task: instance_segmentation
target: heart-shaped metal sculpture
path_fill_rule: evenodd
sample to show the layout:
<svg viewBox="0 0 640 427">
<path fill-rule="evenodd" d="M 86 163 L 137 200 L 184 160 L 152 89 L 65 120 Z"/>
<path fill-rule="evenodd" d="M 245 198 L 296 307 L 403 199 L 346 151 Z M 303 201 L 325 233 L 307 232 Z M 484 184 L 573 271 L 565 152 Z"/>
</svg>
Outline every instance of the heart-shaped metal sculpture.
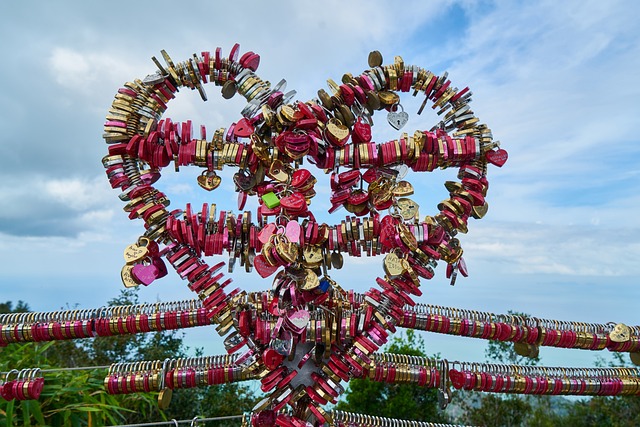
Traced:
<svg viewBox="0 0 640 427">
<path fill-rule="evenodd" d="M 144 220 L 144 241 L 161 245 L 142 259 L 131 252 L 121 277 L 127 286 L 150 282 L 154 274 L 144 274 L 165 257 L 198 296 L 221 336 L 235 330 L 224 342 L 229 352 L 238 352 L 237 365 L 257 375 L 267 396 L 255 406 L 254 425 L 306 426 L 309 421 L 330 422 L 321 405 L 334 401 L 345 390 L 340 382 L 369 373 L 370 355 L 384 345 L 403 315 L 403 306 L 422 294 L 419 288 L 422 279 L 430 279 L 439 259 L 448 263 L 447 275 L 467 274 L 457 233 L 466 233 L 468 217 L 481 218 L 486 212 L 487 162 L 500 166 L 508 159 L 486 125 L 480 123 L 469 107 L 471 91 L 452 87 L 446 75 L 438 76 L 423 68 L 408 65 L 398 56 L 392 64 L 383 67 L 380 55 L 369 58 L 371 68 L 358 75 L 345 74 L 340 85 L 329 79 L 329 92 L 318 90 L 319 100 L 293 101 L 294 91 L 285 93 L 285 80 L 272 87 L 255 73 L 261 58 L 251 51 L 240 56 L 237 44 L 225 58 L 220 48 L 175 64 L 163 50 L 165 65 L 153 58 L 158 70 L 147 79 L 128 82 L 118 91 L 106 119 L 104 138 L 109 146 L 103 164 L 112 187 L 122 189 L 120 197 L 130 218 Z M 256 212 L 231 213 L 205 203 L 201 209 L 168 210 L 169 198 L 154 186 L 162 169 L 173 163 L 175 168 L 195 166 L 205 169 L 196 181 L 206 190 L 214 190 L 221 182 L 216 172 L 229 165 L 239 168 L 234 176 L 239 206 L 255 195 L 260 206 Z M 238 93 L 249 101 L 237 122 L 215 131 L 209 140 L 203 125 L 196 137 L 191 122 L 175 123 L 162 115 L 180 88 L 198 90 L 205 101 L 204 83 L 221 85 L 224 99 Z M 408 122 L 408 114 L 397 110 L 401 92 L 422 93 L 432 105 L 442 119 L 436 126 L 381 143 L 372 140 L 372 114 L 386 108 L 389 124 L 398 130 Z M 401 177 L 401 168 L 421 172 L 450 167 L 458 168 L 458 180 L 444 183 L 451 196 L 438 205 L 439 212 L 420 220 L 417 203 L 408 198 L 415 188 Z M 384 256 L 381 275 L 361 301 L 330 278 L 328 269 L 343 266 L 343 252 L 351 256 Z M 264 278 L 274 275 L 271 290 L 247 294 L 239 289 L 228 292 L 225 288 L 232 281 L 219 272 L 220 264 L 210 267 L 204 257 L 230 254 L 229 272 L 238 260 L 248 273 L 254 269 Z M 309 169 L 301 168 L 303 158 L 331 176 L 330 213 L 344 207 L 350 215 L 334 225 L 317 222 L 309 207 L 317 180 Z M 293 408 L 293 416 L 276 413 L 287 404 Z"/>
</svg>

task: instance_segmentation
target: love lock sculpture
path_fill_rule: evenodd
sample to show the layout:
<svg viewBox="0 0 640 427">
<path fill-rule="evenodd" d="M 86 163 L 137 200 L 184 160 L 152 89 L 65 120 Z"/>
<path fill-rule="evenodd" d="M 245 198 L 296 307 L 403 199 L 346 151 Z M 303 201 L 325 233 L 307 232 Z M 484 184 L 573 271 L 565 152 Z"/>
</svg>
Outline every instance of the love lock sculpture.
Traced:
<svg viewBox="0 0 640 427">
<path fill-rule="evenodd" d="M 370 355 L 384 345 L 403 315 L 403 305 L 413 305 L 422 279 L 432 278 L 438 260 L 444 260 L 453 285 L 457 274 L 468 275 L 457 233 L 466 233 L 468 219 L 486 215 L 487 165 L 503 166 L 508 156 L 470 108 L 471 91 L 452 87 L 446 73 L 440 76 L 422 68 L 408 65 L 399 57 L 385 67 L 379 51 L 369 54 L 369 69 L 358 75 L 344 74 L 341 85 L 329 79 L 330 94 L 320 88 L 317 101 L 293 101 L 294 91 L 285 93 L 285 80 L 273 87 L 255 73 L 261 58 L 251 51 L 240 56 L 237 43 L 226 58 L 218 48 L 175 64 L 163 50 L 165 65 L 153 58 L 158 70 L 144 79 L 126 83 L 115 96 L 104 127 L 109 154 L 102 159 L 111 186 L 122 190 L 119 196 L 130 219 L 142 218 L 145 230 L 139 240 L 125 249 L 122 279 L 125 286 L 146 285 L 167 274 L 164 258 L 198 295 L 221 336 L 229 353 L 239 352 L 236 364 L 259 378 L 267 396 L 254 407 L 253 425 L 302 426 L 330 421 L 322 405 L 334 401 L 344 390 L 342 382 L 362 375 Z M 248 102 L 237 122 L 215 131 L 210 141 L 203 125 L 197 138 L 190 122 L 175 123 L 162 115 L 181 87 L 197 90 L 206 101 L 203 85 L 209 81 L 222 86 L 222 97 L 229 99 L 239 92 Z M 238 214 L 216 209 L 216 204 L 204 204 L 199 212 L 188 203 L 184 210 L 168 210 L 169 198 L 156 187 L 162 169 L 174 163 L 175 170 L 191 165 L 204 168 L 196 183 L 205 190 L 214 191 L 222 181 L 216 172 L 229 165 L 239 168 L 233 178 L 238 197 Z M 425 95 L 420 112 L 429 101 L 442 119 L 433 129 L 401 134 L 398 139 L 378 144 L 372 139 L 372 113 L 386 109 L 388 124 L 399 131 L 410 118 L 401 105 L 399 91 Z M 409 198 L 415 187 L 402 177 L 406 169 L 423 172 L 456 166 L 459 180 L 444 183 L 451 196 L 438 205 L 436 214 L 419 219 L 418 205 Z M 343 266 L 343 252 L 350 256 L 383 255 L 382 270 L 374 286 L 359 299 L 330 278 L 327 270 Z M 304 160 L 331 175 L 331 213 L 343 207 L 350 214 L 334 225 L 317 222 L 310 208 L 317 180 L 309 169 L 302 167 Z M 210 266 L 204 258 L 225 253 L 230 254 L 229 273 L 237 261 L 248 273 L 254 269 L 263 279 L 275 275 L 271 290 L 255 293 L 225 289 L 232 281 L 221 272 L 223 261 Z M 257 196 L 259 204 L 253 223 L 251 212 L 242 212 L 248 196 Z M 288 404 L 292 415 L 279 411 Z"/>
</svg>

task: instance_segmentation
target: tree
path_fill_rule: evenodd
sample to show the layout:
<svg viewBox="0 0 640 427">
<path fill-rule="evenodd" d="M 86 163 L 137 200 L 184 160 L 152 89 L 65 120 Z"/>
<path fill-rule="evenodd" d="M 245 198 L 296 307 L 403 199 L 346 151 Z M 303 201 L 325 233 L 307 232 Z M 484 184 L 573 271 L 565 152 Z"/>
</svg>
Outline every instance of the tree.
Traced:
<svg viewBox="0 0 640 427">
<path fill-rule="evenodd" d="M 630 427 L 640 425 L 640 399 L 636 396 L 616 396 L 610 397 L 596 396 L 589 399 L 581 399 L 571 406 L 567 414 L 564 418 L 565 425 L 582 426 L 599 426 Z"/>
<path fill-rule="evenodd" d="M 0 314 L 13 313 L 21 313 L 30 311 L 28 305 L 24 301 L 19 300 L 14 309 L 13 304 L 10 300 L 4 303 L 0 303 Z"/>
<path fill-rule="evenodd" d="M 569 408 L 563 421 L 568 425 L 581 426 L 599 426 L 604 425 L 618 427 L 628 427 L 640 425 L 640 398 L 637 396 L 596 396 L 589 398 L 581 399 L 577 401 Z M 599 362 L 599 366 L 610 366 L 621 367 L 628 366 L 627 360 L 622 353 L 612 352 L 612 359 L 607 362 L 604 359 Z"/>
<path fill-rule="evenodd" d="M 493 341 L 491 340 L 487 342 L 487 347 L 485 350 L 485 357 L 487 361 L 491 363 L 520 365 L 533 366 L 537 365 L 540 361 L 539 355 L 532 357 L 528 357 L 517 354 L 514 348 L 514 344 L 510 342 L 500 341 Z"/>
<path fill-rule="evenodd" d="M 466 418 L 468 422 L 474 425 L 491 426 L 522 426 L 527 416 L 531 411 L 531 405 L 519 396 L 509 395 L 503 397 L 489 394 L 480 398 L 480 406 L 476 408 L 470 408 Z"/>
<path fill-rule="evenodd" d="M 130 335 L 117 335 L 106 337 L 98 337 L 79 341 L 80 345 L 86 352 L 94 364 L 103 365 L 119 362 L 128 362 L 140 360 L 162 360 L 166 358 L 179 358 L 186 357 L 188 349 L 183 342 L 184 334 L 176 330 Z M 108 301 L 107 305 L 113 307 L 139 304 L 137 288 L 121 289 L 119 296 Z"/>
<path fill-rule="evenodd" d="M 558 425 L 557 409 L 565 405 L 566 399 L 554 396 L 524 396 L 512 394 L 498 394 L 478 392 L 457 391 L 453 401 L 462 408 L 462 413 L 457 421 L 474 425 L 493 426 L 551 426 Z M 537 365 L 540 361 L 539 356 L 533 357 L 525 357 L 516 353 L 513 343 L 500 341 L 488 341 L 485 351 L 485 358 L 491 363 L 523 365 Z M 527 314 L 515 313 L 510 311 L 509 314 L 526 318 Z"/>
<path fill-rule="evenodd" d="M 230 384 L 200 388 L 175 390 L 172 403 L 165 412 L 158 409 L 157 392 L 122 395 L 108 395 L 103 384 L 107 370 L 67 371 L 46 372 L 45 385 L 39 401 L 13 401 L 7 402 L 0 398 L 0 426 L 44 425 L 59 426 L 110 425 L 124 423 L 136 423 L 172 419 L 190 419 L 197 415 L 207 417 L 225 415 L 236 415 L 251 409 L 256 398 L 251 388 L 240 384 Z M 106 365 L 119 361 L 156 360 L 185 357 L 188 349 L 183 342 L 181 333 L 177 331 L 165 331 L 156 333 L 102 337 L 73 341 L 55 341 L 44 343 L 12 344 L 0 350 L 0 371 L 5 372 L 11 369 L 39 367 L 43 369 Z M 113 306 L 134 304 L 138 303 L 137 291 L 123 290 L 120 295 L 108 302 Z M 20 301 L 14 308 L 11 302 L 0 304 L 0 312 L 28 311 L 28 306 Z"/>
<path fill-rule="evenodd" d="M 338 401 L 337 409 L 347 411 L 385 417 L 412 420 L 419 420 L 433 422 L 448 422 L 448 416 L 438 408 L 437 390 L 422 387 L 412 384 L 389 384 L 382 382 L 376 382 L 365 379 L 354 379 L 350 381 L 342 401 Z M 394 337 L 384 351 L 394 353 L 426 357 L 424 340 L 409 328 L 405 334 L 398 337 Z"/>
<path fill-rule="evenodd" d="M 47 372 L 45 379 L 45 386 L 38 400 L 12 401 L 6 402 L 0 398 L 0 425 L 9 426 L 28 426 L 32 425 L 69 426 L 87 425 L 88 420 L 93 420 L 93 425 L 117 424 L 124 419 L 124 413 L 129 410 L 119 403 L 117 396 L 108 395 L 102 385 L 102 380 L 90 371 L 73 372 L 65 371 Z M 49 342 L 42 344 L 29 343 L 12 345 L 0 350 L 0 370 L 5 371 L 12 368 L 37 367 L 48 369 L 55 367 L 49 364 L 46 355 L 58 343 Z"/>
<path fill-rule="evenodd" d="M 178 389 L 173 391 L 171 405 L 164 411 L 159 410 L 155 401 L 143 411 L 125 414 L 126 423 L 140 423 L 156 419 L 190 419 L 198 415 L 207 416 L 237 415 L 252 408 L 256 397 L 249 386 L 242 384 L 227 384 L 200 388 Z M 95 364 L 109 364 L 115 361 L 161 360 L 168 358 L 183 358 L 188 356 L 188 350 L 183 341 L 184 334 L 178 331 L 163 331 L 144 334 L 101 337 L 85 341 L 85 348 Z M 108 306 L 139 305 L 137 288 L 123 289 L 119 296 L 109 301 Z M 195 349 L 196 355 L 201 355 L 201 349 Z M 118 398 L 134 398 L 135 394 Z M 154 399 L 157 393 L 153 393 Z"/>
<path fill-rule="evenodd" d="M 97 364 L 84 347 L 84 343 L 76 341 L 53 341 L 44 343 L 34 343 L 12 344 L 0 350 L 0 371 L 38 367 L 44 370 L 55 370 L 45 374 L 45 385 L 39 399 L 22 401 L 12 400 L 8 402 L 0 398 L 0 425 L 11 426 L 47 425 L 54 426 L 69 426 L 117 424 L 126 420 L 128 414 L 149 413 L 144 409 L 155 403 L 155 397 L 150 395 L 134 396 L 114 396 L 107 393 L 103 385 L 106 370 L 84 371 L 66 371 L 54 369 L 82 366 L 93 366 Z M 28 311 L 28 305 L 20 301 L 14 309 L 11 301 L 1 305 L 7 312 L 21 312 Z"/>
</svg>

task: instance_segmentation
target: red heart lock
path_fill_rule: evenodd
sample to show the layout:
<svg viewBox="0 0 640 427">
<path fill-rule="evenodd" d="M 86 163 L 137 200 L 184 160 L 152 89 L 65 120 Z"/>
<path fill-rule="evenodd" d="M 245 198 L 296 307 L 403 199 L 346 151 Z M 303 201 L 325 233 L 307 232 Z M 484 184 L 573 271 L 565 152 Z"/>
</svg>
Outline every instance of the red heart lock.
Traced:
<svg viewBox="0 0 640 427">
<path fill-rule="evenodd" d="M 297 133 L 286 131 L 281 134 L 284 140 L 285 146 L 289 148 L 297 151 L 301 151 L 308 150 L 311 141 L 309 137 L 306 133 Z"/>
<path fill-rule="evenodd" d="M 251 313 L 247 311 L 242 311 L 239 315 L 238 321 L 239 327 L 238 329 L 241 334 L 246 337 L 250 335 L 251 333 Z"/>
<path fill-rule="evenodd" d="M 259 412 L 253 413 L 251 417 L 251 422 L 253 427 L 274 427 L 276 423 L 276 419 L 277 415 L 275 411 L 271 410 L 264 410 Z"/>
<path fill-rule="evenodd" d="M 162 258 L 158 257 L 154 257 L 153 259 L 152 257 L 152 264 L 156 267 L 157 271 L 157 274 L 156 279 L 164 277 L 168 274 L 168 271 L 166 265 L 162 259 Z"/>
<path fill-rule="evenodd" d="M 359 117 L 355 124 L 354 123 L 354 128 L 352 138 L 360 143 L 368 143 L 371 141 L 372 135 L 371 131 L 371 127 L 368 123 L 364 123 L 360 117 Z"/>
<path fill-rule="evenodd" d="M 306 200 L 303 195 L 299 192 L 295 192 L 290 195 L 285 197 L 280 200 L 280 205 L 288 211 L 297 212 L 301 212 L 305 210 L 307 205 Z"/>
<path fill-rule="evenodd" d="M 241 190 L 241 191 L 238 192 L 237 204 L 238 210 L 243 210 L 246 204 L 247 198 L 248 196 L 246 192 Z"/>
<path fill-rule="evenodd" d="M 356 190 L 349 195 L 348 199 L 348 203 L 355 205 L 360 205 L 367 202 L 369 200 L 369 196 L 367 192 L 362 190 Z"/>
<path fill-rule="evenodd" d="M 281 364 L 285 357 L 272 348 L 267 348 L 263 353 L 262 357 L 265 365 L 270 371 L 277 369 Z"/>
<path fill-rule="evenodd" d="M 10 381 L 8 381 L 1 385 L 0 388 L 0 394 L 5 401 L 9 401 L 14 400 L 15 396 L 12 392 L 13 388 L 13 385 L 17 382 L 14 380 Z"/>
<path fill-rule="evenodd" d="M 493 151 L 495 150 L 488 151 L 485 155 L 487 161 L 501 168 L 506 162 L 508 158 L 508 154 L 506 150 L 502 149 L 500 149 Z"/>
<path fill-rule="evenodd" d="M 304 136 L 304 142 L 293 144 L 287 143 L 284 148 L 285 153 L 293 160 L 298 160 L 306 156 L 309 152 L 310 144 L 308 136 Z"/>
<path fill-rule="evenodd" d="M 392 248 L 396 246 L 395 239 L 396 234 L 397 236 L 396 220 L 388 214 L 381 221 L 380 234 L 380 238 L 379 240 L 382 245 L 387 248 Z"/>
<path fill-rule="evenodd" d="M 297 188 L 299 191 L 304 192 L 310 190 L 317 181 L 310 172 L 306 169 L 297 169 L 292 175 L 291 182 L 291 186 Z"/>
<path fill-rule="evenodd" d="M 330 187 L 333 191 L 337 190 L 341 188 L 338 177 L 338 173 L 334 172 L 332 172 L 330 178 Z"/>
<path fill-rule="evenodd" d="M 160 177 L 161 176 L 159 173 L 155 172 L 151 172 L 149 173 L 141 174 L 140 176 L 140 180 L 146 185 L 151 185 L 155 183 Z"/>
<path fill-rule="evenodd" d="M 362 175 L 358 169 L 349 171 L 338 174 L 338 181 L 339 185 L 344 187 L 357 185 L 360 181 Z"/>
<path fill-rule="evenodd" d="M 318 127 L 318 120 L 315 118 L 304 118 L 299 120 L 298 120 L 295 125 L 296 130 L 297 129 L 310 131 Z"/>
<path fill-rule="evenodd" d="M 339 190 L 332 193 L 330 198 L 330 202 L 333 204 L 340 204 L 348 199 L 351 194 L 350 190 L 348 189 L 342 189 L 344 190 Z"/>
<path fill-rule="evenodd" d="M 465 188 L 470 189 L 477 192 L 482 192 L 484 188 L 482 183 L 478 180 L 473 178 L 462 178 L 461 182 Z"/>
<path fill-rule="evenodd" d="M 284 151 L 286 142 L 285 141 L 285 137 L 287 133 L 291 133 L 291 131 L 283 131 L 283 132 L 276 136 L 274 140 L 275 147 L 280 151 Z"/>
<path fill-rule="evenodd" d="M 343 84 L 339 86 L 340 92 L 339 92 L 341 97 L 347 106 L 352 106 L 355 100 L 355 95 L 354 90 L 349 87 L 348 85 L 344 84 Z"/>
<path fill-rule="evenodd" d="M 234 136 L 239 137 L 246 138 L 253 134 L 255 130 L 253 126 L 249 120 L 245 118 L 243 118 L 237 122 L 234 128 Z"/>
<path fill-rule="evenodd" d="M 261 253 L 254 258 L 254 268 L 263 279 L 270 276 L 277 271 L 280 267 L 280 265 L 273 265 L 269 264 Z"/>
<path fill-rule="evenodd" d="M 468 270 L 465 260 L 464 262 L 464 258 L 461 257 L 458 262 L 458 268 L 463 277 L 468 277 Z"/>
<path fill-rule="evenodd" d="M 30 381 L 30 383 L 28 387 L 28 394 L 29 394 L 28 398 L 37 400 L 39 398 L 44 386 L 44 379 L 43 377 L 39 377 Z"/>
<path fill-rule="evenodd" d="M 134 265 L 131 271 L 131 274 L 135 281 L 143 285 L 147 286 L 151 283 L 158 278 L 159 272 L 158 267 L 152 263 L 146 264 L 143 263 Z"/>
<path fill-rule="evenodd" d="M 241 56 L 239 61 L 242 66 L 255 72 L 259 66 L 260 62 L 260 56 L 252 52 L 247 52 Z"/>
<path fill-rule="evenodd" d="M 453 264 L 447 264 L 446 271 L 446 278 L 451 278 L 453 274 L 454 270 L 454 268 Z"/>
<path fill-rule="evenodd" d="M 380 178 L 381 174 L 377 168 L 373 167 L 368 169 L 367 169 L 362 176 L 362 179 L 369 184 L 370 184 L 379 178 Z"/>
<path fill-rule="evenodd" d="M 465 375 L 461 372 L 454 369 L 449 370 L 449 378 L 454 388 L 459 389 L 461 389 L 464 385 L 465 379 Z"/>
<path fill-rule="evenodd" d="M 259 208 L 259 211 L 260 215 L 266 216 L 270 216 L 279 215 L 281 212 L 281 205 L 279 204 L 276 206 L 272 208 L 268 208 L 265 204 L 261 204 Z"/>
</svg>

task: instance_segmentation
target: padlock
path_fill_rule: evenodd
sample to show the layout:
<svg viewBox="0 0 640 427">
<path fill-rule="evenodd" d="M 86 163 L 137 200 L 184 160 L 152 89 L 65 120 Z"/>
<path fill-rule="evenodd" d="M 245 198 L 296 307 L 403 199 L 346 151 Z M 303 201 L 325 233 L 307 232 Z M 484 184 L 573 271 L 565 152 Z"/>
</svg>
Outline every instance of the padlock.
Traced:
<svg viewBox="0 0 640 427">
<path fill-rule="evenodd" d="M 280 205 L 280 200 L 277 195 L 273 192 L 272 191 L 262 195 L 261 198 L 264 203 L 269 209 L 273 209 L 279 207 Z"/>
</svg>

